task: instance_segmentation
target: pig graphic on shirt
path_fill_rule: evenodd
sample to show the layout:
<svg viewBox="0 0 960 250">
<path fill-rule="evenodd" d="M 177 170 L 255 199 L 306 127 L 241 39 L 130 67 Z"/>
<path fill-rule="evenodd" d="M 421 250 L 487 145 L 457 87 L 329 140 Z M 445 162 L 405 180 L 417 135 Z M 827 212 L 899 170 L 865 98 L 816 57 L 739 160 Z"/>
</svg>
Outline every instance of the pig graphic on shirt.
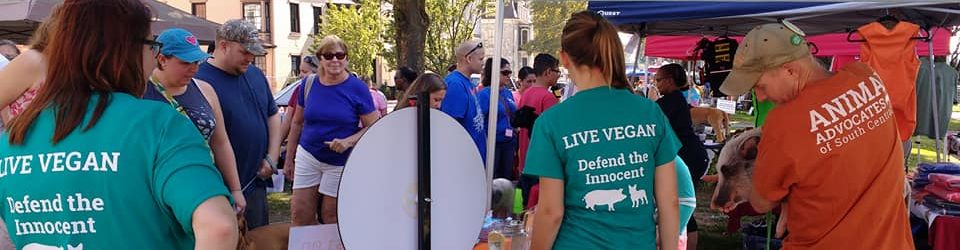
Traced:
<svg viewBox="0 0 960 250">
<path fill-rule="evenodd" d="M 21 249 L 24 250 L 64 250 L 64 248 L 60 247 L 50 246 L 37 243 L 31 243 L 26 245 Z M 81 243 L 75 247 L 70 245 L 67 245 L 67 249 L 65 250 L 83 250 L 83 244 Z"/>
<path fill-rule="evenodd" d="M 594 207 L 597 205 L 608 205 L 608 211 L 614 211 L 614 205 L 619 202 L 627 198 L 627 196 L 623 194 L 623 189 L 621 188 L 616 190 L 595 190 L 588 193 L 584 196 L 583 200 L 586 204 L 586 208 L 591 210 L 596 211 Z"/>
</svg>

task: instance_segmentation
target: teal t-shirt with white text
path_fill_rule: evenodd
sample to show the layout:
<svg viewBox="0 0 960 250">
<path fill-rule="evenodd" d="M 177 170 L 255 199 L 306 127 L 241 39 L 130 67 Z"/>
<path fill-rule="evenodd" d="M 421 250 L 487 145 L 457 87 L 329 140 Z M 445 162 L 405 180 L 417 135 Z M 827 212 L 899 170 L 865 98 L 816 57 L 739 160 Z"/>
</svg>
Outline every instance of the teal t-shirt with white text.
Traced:
<svg viewBox="0 0 960 250">
<path fill-rule="evenodd" d="M 574 96 L 546 111 L 536 120 L 526 162 L 524 174 L 564 180 L 564 217 L 552 249 L 655 249 L 654 188 L 655 167 L 674 161 L 680 145 L 666 117 L 656 103 L 627 91 L 605 87 L 599 87 L 577 92 Z"/>
<path fill-rule="evenodd" d="M 214 167 L 209 149 L 196 128 L 187 118 L 163 103 L 138 99 L 127 94 L 109 94 L 109 101 L 98 122 L 85 131 L 99 96 L 95 94 L 89 102 L 84 120 L 76 129 L 56 144 L 51 144 L 56 123 L 53 108 L 44 109 L 34 121 L 22 145 L 10 145 L 6 134 L 0 137 L 0 214 L 17 249 L 187 249 L 193 249 L 195 243 L 192 221 L 193 212 L 202 202 L 217 196 L 229 196 L 219 171 Z"/>
</svg>

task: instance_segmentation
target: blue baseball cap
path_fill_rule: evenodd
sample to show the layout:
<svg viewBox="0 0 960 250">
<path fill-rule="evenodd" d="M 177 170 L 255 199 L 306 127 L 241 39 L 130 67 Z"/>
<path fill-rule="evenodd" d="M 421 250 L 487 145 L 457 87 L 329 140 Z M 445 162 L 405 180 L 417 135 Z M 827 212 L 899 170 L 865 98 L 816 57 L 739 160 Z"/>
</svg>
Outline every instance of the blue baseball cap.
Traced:
<svg viewBox="0 0 960 250">
<path fill-rule="evenodd" d="M 174 56 L 185 62 L 192 63 L 201 61 L 209 57 L 209 55 L 200 49 L 198 40 L 194 35 L 184 29 L 176 28 L 164 30 L 157 38 L 156 41 L 162 44 L 161 50 L 161 54 L 168 56 Z"/>
</svg>

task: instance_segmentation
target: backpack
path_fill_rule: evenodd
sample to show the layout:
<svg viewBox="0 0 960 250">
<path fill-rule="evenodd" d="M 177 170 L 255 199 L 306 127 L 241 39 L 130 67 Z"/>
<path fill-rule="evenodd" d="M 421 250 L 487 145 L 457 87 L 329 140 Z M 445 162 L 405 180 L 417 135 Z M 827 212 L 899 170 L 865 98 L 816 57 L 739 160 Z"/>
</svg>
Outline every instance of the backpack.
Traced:
<svg viewBox="0 0 960 250">
<path fill-rule="evenodd" d="M 304 110 L 306 107 L 307 99 L 309 95 L 308 95 L 313 84 L 311 84 L 315 81 L 316 75 L 317 74 L 309 74 L 305 79 L 304 86 L 303 96 Z"/>
</svg>

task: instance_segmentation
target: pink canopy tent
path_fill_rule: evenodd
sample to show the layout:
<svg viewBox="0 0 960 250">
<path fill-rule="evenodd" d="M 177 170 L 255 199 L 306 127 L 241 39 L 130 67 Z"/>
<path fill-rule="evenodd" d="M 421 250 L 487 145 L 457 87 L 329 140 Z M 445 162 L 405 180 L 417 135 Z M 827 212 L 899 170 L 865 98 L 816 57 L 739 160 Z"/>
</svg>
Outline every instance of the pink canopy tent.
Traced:
<svg viewBox="0 0 960 250">
<path fill-rule="evenodd" d="M 646 37 L 645 56 L 680 59 L 690 59 L 698 41 L 705 36 L 674 36 L 658 35 Z M 860 49 L 861 43 L 855 42 L 848 42 L 846 33 L 838 34 L 826 34 L 807 37 L 808 40 L 816 45 L 819 51 L 816 55 L 821 56 L 856 56 L 860 54 Z M 949 55 L 949 42 L 951 34 L 949 30 L 941 28 L 932 30 L 934 55 Z M 929 55 L 927 42 L 918 41 L 917 45 L 918 55 L 922 56 Z M 730 37 L 741 42 L 742 37 Z M 706 36 L 712 40 L 717 37 Z M 853 39 L 860 39 L 855 34 Z"/>
</svg>

